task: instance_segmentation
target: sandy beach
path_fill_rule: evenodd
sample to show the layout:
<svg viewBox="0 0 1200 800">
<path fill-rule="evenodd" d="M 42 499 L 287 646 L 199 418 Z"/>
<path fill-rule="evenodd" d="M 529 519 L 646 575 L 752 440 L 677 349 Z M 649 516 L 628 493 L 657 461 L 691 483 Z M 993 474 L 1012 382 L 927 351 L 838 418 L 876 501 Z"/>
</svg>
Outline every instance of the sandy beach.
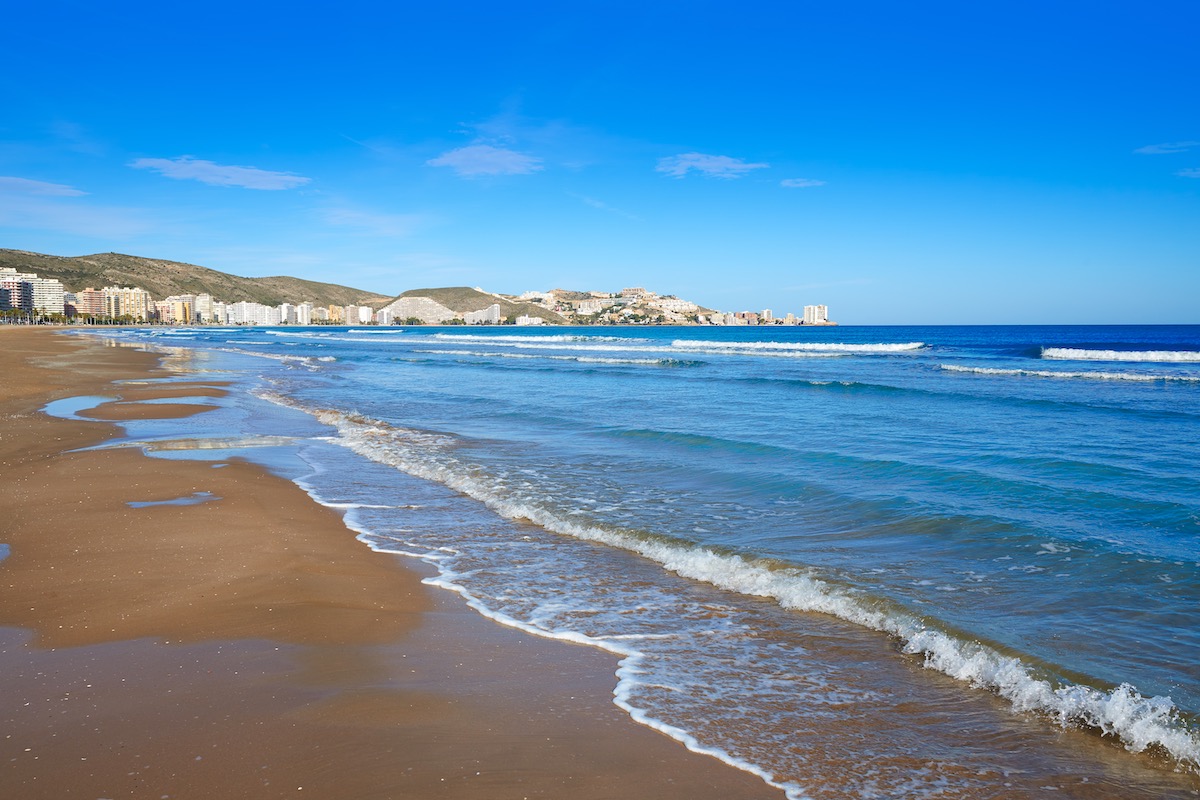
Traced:
<svg viewBox="0 0 1200 800">
<path fill-rule="evenodd" d="M 170 377 L 155 355 L 46 329 L 0 328 L 0 541 L 11 549 L 0 565 L 0 796 L 16 798 L 174 798 L 279 797 L 358 798 L 766 798 L 782 796 L 758 780 L 633 722 L 611 702 L 615 658 L 599 651 L 531 637 L 484 620 L 453 595 L 422 585 L 419 568 L 359 544 L 337 513 L 316 504 L 297 486 L 251 463 L 155 459 L 129 448 L 80 450 L 121 435 L 113 421 L 204 413 L 201 398 L 223 394 L 220 382 L 114 385 L 112 381 Z M 110 398 L 80 415 L 95 421 L 54 419 L 39 411 L 50 400 L 78 396 Z M 198 398 L 196 402 L 146 406 L 140 400 Z"/>
</svg>

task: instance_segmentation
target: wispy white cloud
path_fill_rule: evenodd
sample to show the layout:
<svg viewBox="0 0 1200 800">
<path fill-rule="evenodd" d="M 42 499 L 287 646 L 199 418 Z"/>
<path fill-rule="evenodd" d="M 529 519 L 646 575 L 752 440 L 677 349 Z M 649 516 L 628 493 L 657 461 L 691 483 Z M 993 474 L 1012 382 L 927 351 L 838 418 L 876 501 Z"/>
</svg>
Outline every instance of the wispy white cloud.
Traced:
<svg viewBox="0 0 1200 800">
<path fill-rule="evenodd" d="M 448 151 L 426 163 L 432 166 L 450 167 L 461 177 L 471 178 L 485 176 L 527 174 L 543 170 L 542 160 L 506 148 L 477 143 Z"/>
<path fill-rule="evenodd" d="M 750 163 L 740 159 L 722 155 L 711 155 L 692 152 L 663 158 L 658 161 L 656 171 L 664 173 L 676 178 L 684 178 L 688 172 L 693 170 L 708 177 L 728 179 L 739 178 L 753 170 L 770 167 L 768 163 Z"/>
<path fill-rule="evenodd" d="M 100 142 L 92 138 L 80 124 L 64 121 L 59 121 L 50 126 L 50 130 L 53 137 L 63 146 L 72 151 L 88 155 L 99 156 L 104 155 L 108 149 Z"/>
<path fill-rule="evenodd" d="M 136 209 L 94 206 L 86 200 L 77 200 L 87 193 L 68 185 L 3 175 L 0 179 L 0 229 L 9 228 L 24 231 L 49 231 L 89 237 L 107 241 L 124 239 L 141 234 L 154 227 L 144 211 Z"/>
<path fill-rule="evenodd" d="M 509 147 L 519 147 L 537 152 L 543 161 L 574 171 L 578 171 L 607 158 L 608 153 L 625 147 L 617 139 L 593 128 L 577 125 L 565 119 L 537 119 L 524 116 L 512 107 L 494 116 L 468 126 L 468 130 L 475 135 L 474 142 Z"/>
<path fill-rule="evenodd" d="M 10 177 L 0 176 L 0 192 L 8 194 L 67 197 L 85 195 L 86 193 L 71 186 L 17 177 Z"/>
<path fill-rule="evenodd" d="M 138 158 L 127 165 L 137 169 L 150 169 L 166 177 L 182 180 L 196 180 L 210 185 L 229 186 L 260 190 L 283 190 L 295 188 L 310 183 L 310 178 L 290 173 L 264 170 L 253 167 L 222 165 L 188 156 L 181 156 L 173 159 L 151 158 Z"/>
<path fill-rule="evenodd" d="M 568 193 L 569 196 L 579 200 L 588 206 L 624 217 L 631 220 L 641 220 L 637 216 L 621 209 L 614 207 L 595 198 L 589 196 L 572 193 Z"/>
<path fill-rule="evenodd" d="M 826 185 L 826 182 L 822 180 L 803 178 L 792 178 L 782 180 L 780 185 L 786 188 L 808 188 Z"/>
<path fill-rule="evenodd" d="M 418 214 L 400 214 L 382 213 L 344 207 L 328 209 L 323 212 L 324 220 L 329 224 L 354 228 L 379 236 L 394 237 L 404 237 L 410 235 L 428 220 L 425 216 Z"/>
<path fill-rule="evenodd" d="M 1191 140 L 1193 141 L 1184 141 L 1163 143 L 1150 145 L 1135 149 L 1133 153 L 1154 155 L 1159 154 L 1172 154 L 1186 152 L 1194 148 L 1200 147 L 1200 141 Z"/>
<path fill-rule="evenodd" d="M 1200 178 L 1200 168 L 1190 168 L 1179 171 L 1177 174 L 1182 177 L 1193 178 Z"/>
<path fill-rule="evenodd" d="M 20 231 L 50 231 L 86 237 L 100 241 L 127 240 L 153 230 L 162 230 L 162 224 L 151 219 L 147 212 L 137 209 L 80 205 L 78 201 L 66 201 L 50 197 L 0 193 L 0 229 L 8 228 Z"/>
</svg>

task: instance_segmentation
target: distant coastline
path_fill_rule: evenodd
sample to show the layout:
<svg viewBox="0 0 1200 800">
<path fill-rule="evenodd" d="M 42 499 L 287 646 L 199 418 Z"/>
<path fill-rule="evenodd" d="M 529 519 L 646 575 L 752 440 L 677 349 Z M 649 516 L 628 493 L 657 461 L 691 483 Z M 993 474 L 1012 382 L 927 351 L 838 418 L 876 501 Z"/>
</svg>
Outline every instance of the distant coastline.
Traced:
<svg viewBox="0 0 1200 800">
<path fill-rule="evenodd" d="M 291 277 L 245 278 L 194 265 L 111 253 L 77 257 L 61 257 L 25 251 L 0 249 L 0 322 L 81 322 L 86 324 L 365 325 L 596 325 L 835 326 L 824 304 L 805 305 L 800 316 L 789 311 L 779 317 L 771 309 L 719 311 L 679 297 L 633 286 L 611 291 L 553 289 L 509 295 L 468 287 L 414 288 L 391 298 L 351 287 L 307 281 Z"/>
</svg>

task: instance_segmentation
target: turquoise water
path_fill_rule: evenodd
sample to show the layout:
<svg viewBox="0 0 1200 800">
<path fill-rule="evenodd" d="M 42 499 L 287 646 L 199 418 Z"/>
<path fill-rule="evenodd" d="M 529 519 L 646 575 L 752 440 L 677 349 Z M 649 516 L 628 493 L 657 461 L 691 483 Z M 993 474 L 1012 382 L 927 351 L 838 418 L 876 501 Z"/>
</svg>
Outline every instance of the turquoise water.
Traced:
<svg viewBox="0 0 1200 800">
<path fill-rule="evenodd" d="M 110 335 L 203 356 L 199 369 L 221 369 L 248 391 L 192 425 L 221 427 L 210 435 L 292 437 L 301 466 L 284 468 L 322 502 L 346 510 L 347 520 L 375 549 L 418 556 L 438 566 L 441 584 L 463 593 L 483 614 L 536 632 L 608 648 L 624 656 L 615 699 L 637 719 L 763 777 L 797 797 L 1038 796 L 1049 787 L 1076 796 L 1192 796 L 1200 763 L 1200 327 L 581 328 L 341 328 L 142 330 Z"/>
</svg>

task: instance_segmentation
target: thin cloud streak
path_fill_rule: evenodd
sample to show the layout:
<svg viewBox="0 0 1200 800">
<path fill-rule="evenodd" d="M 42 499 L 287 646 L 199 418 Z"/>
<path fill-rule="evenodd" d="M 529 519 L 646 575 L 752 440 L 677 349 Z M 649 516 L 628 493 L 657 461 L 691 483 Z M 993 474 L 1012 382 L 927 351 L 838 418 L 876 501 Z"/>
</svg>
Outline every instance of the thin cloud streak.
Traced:
<svg viewBox="0 0 1200 800">
<path fill-rule="evenodd" d="M 595 198 L 589 196 L 572 193 L 567 194 L 591 207 L 618 215 L 631 220 L 640 221 L 641 218 L 633 214 L 618 208 L 609 205 Z"/>
<path fill-rule="evenodd" d="M 826 185 L 826 181 L 814 179 L 802 178 L 783 179 L 779 185 L 786 188 L 805 188 L 816 187 Z"/>
<path fill-rule="evenodd" d="M 666 157 L 659 160 L 655 170 L 680 180 L 693 170 L 707 177 L 726 179 L 740 178 L 751 171 L 770 167 L 768 163 L 750 163 L 740 159 L 722 155 L 713 155 L 693 152 Z"/>
<path fill-rule="evenodd" d="M 543 169 L 541 160 L 512 150 L 485 144 L 473 144 L 448 151 L 437 157 L 426 162 L 429 166 L 448 167 L 461 177 L 470 178 L 486 176 L 529 174 Z"/>
<path fill-rule="evenodd" d="M 1183 153 L 1200 146 L 1200 141 L 1181 141 L 1150 145 L 1135 149 L 1133 153 L 1150 155 Z"/>
<path fill-rule="evenodd" d="M 88 193 L 67 185 L 9 176 L 0 176 L 0 192 L 12 194 L 65 197 L 82 196 Z"/>
<path fill-rule="evenodd" d="M 21 232 L 33 230 L 45 231 L 86 237 L 100 241 L 128 240 L 160 228 L 140 210 L 120 208 L 99 208 L 35 197 L 0 194 L 0 229 L 6 228 Z"/>
<path fill-rule="evenodd" d="M 153 170 L 166 177 L 179 180 L 195 180 L 209 185 L 224 186 L 271 191 L 292 189 L 310 183 L 310 178 L 290 173 L 264 170 L 254 167 L 223 165 L 185 155 L 173 159 L 153 158 L 138 158 L 127 165 L 132 168 Z"/>
<path fill-rule="evenodd" d="M 1200 168 L 1190 168 L 1179 171 L 1177 175 L 1188 178 L 1200 178 Z"/>
</svg>

